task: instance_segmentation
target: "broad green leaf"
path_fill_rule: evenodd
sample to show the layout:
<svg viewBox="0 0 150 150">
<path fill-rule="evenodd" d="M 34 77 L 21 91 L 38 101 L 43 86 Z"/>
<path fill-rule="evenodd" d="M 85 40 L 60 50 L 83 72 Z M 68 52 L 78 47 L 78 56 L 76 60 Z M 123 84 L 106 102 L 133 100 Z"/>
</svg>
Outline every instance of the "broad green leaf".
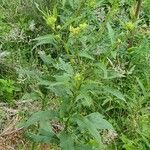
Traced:
<svg viewBox="0 0 150 150">
<path fill-rule="evenodd" d="M 51 87 L 60 86 L 64 84 L 63 82 L 52 82 L 48 80 L 39 79 L 38 85 L 44 85 L 48 87 L 48 89 Z"/>
<path fill-rule="evenodd" d="M 51 136 L 47 136 L 35 134 L 29 132 L 25 134 L 27 135 L 26 136 L 31 140 L 35 142 L 42 143 L 51 143 Z"/>
<path fill-rule="evenodd" d="M 78 144 L 75 146 L 75 150 L 95 150 L 95 148 L 91 147 L 93 146 L 82 144 Z"/>
<path fill-rule="evenodd" d="M 90 119 L 90 123 L 91 122 L 94 124 L 97 129 L 108 129 L 111 130 L 109 129 L 113 130 L 113 129 L 112 125 L 106 120 L 102 118 L 104 118 L 100 113 L 96 112 L 94 113 L 89 114 L 91 115 L 86 116 L 89 121 Z"/>
<path fill-rule="evenodd" d="M 124 101 L 125 103 L 126 101 L 123 94 L 118 90 L 108 87 L 106 87 L 105 86 L 104 91 L 113 95 L 119 99 Z"/>
<path fill-rule="evenodd" d="M 54 76 L 57 82 L 61 82 L 66 84 L 69 83 L 70 79 L 70 75 L 66 73 L 61 74 L 63 75 L 56 75 Z"/>
<path fill-rule="evenodd" d="M 69 133 L 65 133 L 64 131 L 62 132 L 61 132 L 59 136 L 60 142 L 60 146 L 62 149 L 63 150 L 75 150 L 74 147 L 74 142 L 72 137 Z"/>
<path fill-rule="evenodd" d="M 38 100 L 42 97 L 39 96 L 41 96 L 39 91 L 39 93 L 33 92 L 29 93 L 25 93 L 22 97 L 21 100 L 29 101 L 33 101 Z"/>
<path fill-rule="evenodd" d="M 57 65 L 58 69 L 60 69 L 66 71 L 66 73 L 71 74 L 69 75 L 73 75 L 74 71 L 73 70 L 73 66 L 72 68 L 71 64 L 64 62 L 60 57 L 59 60 L 60 64 Z"/>
<path fill-rule="evenodd" d="M 52 132 L 52 128 L 49 121 L 46 121 L 46 122 L 43 120 L 41 120 L 40 123 L 39 130 L 38 134 L 30 133 L 28 132 L 27 134 L 28 138 L 32 140 L 33 141 L 43 143 L 51 143 L 53 139 L 53 138 L 55 135 L 53 131 Z"/>
<path fill-rule="evenodd" d="M 92 104 L 92 102 L 93 102 L 91 97 L 86 93 L 82 93 L 78 95 L 76 99 L 76 101 L 81 100 L 83 106 L 88 106 L 89 108 Z"/>
<path fill-rule="evenodd" d="M 83 52 L 79 52 L 79 56 L 82 57 L 92 60 L 94 60 L 94 58 L 86 52 L 84 50 Z"/>
<path fill-rule="evenodd" d="M 114 31 L 111 26 L 109 22 L 107 22 L 107 26 L 108 32 L 111 42 L 112 45 L 114 42 Z"/>
<path fill-rule="evenodd" d="M 53 136 L 54 134 L 52 127 L 49 121 L 46 121 L 42 119 L 41 120 L 39 124 L 39 133 L 40 135 L 49 136 Z"/>
<path fill-rule="evenodd" d="M 46 55 L 44 51 L 39 51 L 38 53 L 40 57 L 43 61 L 45 64 L 49 65 L 54 63 L 54 61 L 51 57 L 51 55 Z"/>
<path fill-rule="evenodd" d="M 23 127 L 25 128 L 29 127 L 29 126 L 34 124 L 42 120 L 45 121 L 56 118 L 57 117 L 57 113 L 54 111 L 46 110 L 48 111 L 40 111 L 33 114 L 25 123 Z"/>
<path fill-rule="evenodd" d="M 57 43 L 58 44 L 56 40 L 56 36 L 51 34 L 49 34 L 47 35 L 41 36 L 37 38 L 36 38 L 33 40 L 38 42 L 37 43 L 33 48 L 34 49 L 38 46 L 46 44 L 51 44 L 56 47 L 57 47 Z"/>
<path fill-rule="evenodd" d="M 102 147 L 102 142 L 101 137 L 98 130 L 97 129 L 94 123 L 93 123 L 86 117 L 81 116 L 77 116 L 76 121 L 78 125 L 81 130 L 88 130 L 90 134 L 94 137 L 97 142 L 98 144 L 99 142 L 99 146 Z"/>
</svg>

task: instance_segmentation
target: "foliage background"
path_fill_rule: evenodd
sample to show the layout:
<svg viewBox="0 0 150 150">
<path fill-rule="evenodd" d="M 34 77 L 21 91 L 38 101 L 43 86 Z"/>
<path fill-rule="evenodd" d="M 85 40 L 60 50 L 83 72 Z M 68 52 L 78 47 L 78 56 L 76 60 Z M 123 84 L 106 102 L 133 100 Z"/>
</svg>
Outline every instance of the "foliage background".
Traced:
<svg viewBox="0 0 150 150">
<path fill-rule="evenodd" d="M 58 148 L 67 149 L 65 145 L 73 146 L 68 139 L 70 135 L 77 145 L 80 138 L 81 140 L 80 146 L 87 145 L 83 149 L 98 149 L 97 144 L 97 139 L 94 133 L 96 131 L 90 131 L 88 127 L 84 127 L 79 121 L 75 122 L 77 119 L 75 114 L 84 117 L 96 112 L 102 114 L 113 126 L 115 132 L 109 132 L 101 128 L 100 134 L 102 138 L 103 149 L 124 149 L 128 150 L 141 149 L 146 150 L 150 148 L 150 134 L 149 130 L 150 124 L 149 119 L 150 81 L 150 32 L 149 28 L 150 4 L 149 0 L 143 0 L 138 18 L 135 19 L 136 1 L 123 0 L 119 1 L 105 0 L 101 1 L 81 0 L 56 0 L 32 0 L 28 1 L 16 0 L 0 0 L 0 59 L 0 102 L 7 104 L 10 108 L 15 109 L 19 102 L 33 100 L 33 107 L 38 108 L 31 110 L 19 110 L 19 116 L 24 121 L 28 120 L 25 126 L 28 127 L 28 133 L 23 137 L 27 140 L 24 146 L 33 149 L 37 149 L 42 142 L 47 143 L 35 135 L 31 137 L 31 133 L 42 134 L 51 130 L 43 127 L 46 131 L 43 133 L 35 121 L 29 123 L 31 114 L 36 118 L 36 112 L 40 117 L 40 111 L 58 110 L 59 116 L 52 124 L 52 129 L 57 125 L 62 127 L 60 136 L 56 134 L 55 141 L 50 144 L 55 143 L 54 149 Z M 2 108 L 0 126 L 4 128 L 3 124 L 5 119 L 3 107 Z M 80 128 L 77 128 L 77 124 L 83 128 L 87 128 L 88 131 L 80 132 Z M 19 143 L 16 148 L 24 147 Z M 66 123 L 67 118 L 71 118 L 69 123 Z M 95 124 L 91 124 L 93 130 Z M 67 143 L 60 140 L 65 139 Z M 41 112 L 41 118 L 37 122 L 43 117 Z"/>
</svg>

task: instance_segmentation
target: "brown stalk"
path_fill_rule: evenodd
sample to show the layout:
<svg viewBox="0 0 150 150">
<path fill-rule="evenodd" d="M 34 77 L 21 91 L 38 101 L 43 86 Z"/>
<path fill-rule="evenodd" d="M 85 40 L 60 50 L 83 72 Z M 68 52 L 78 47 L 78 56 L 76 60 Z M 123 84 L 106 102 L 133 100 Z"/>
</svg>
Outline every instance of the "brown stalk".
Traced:
<svg viewBox="0 0 150 150">
<path fill-rule="evenodd" d="M 135 18 L 137 19 L 139 16 L 140 10 L 141 8 L 142 0 L 137 0 L 136 8 L 135 13 Z"/>
</svg>

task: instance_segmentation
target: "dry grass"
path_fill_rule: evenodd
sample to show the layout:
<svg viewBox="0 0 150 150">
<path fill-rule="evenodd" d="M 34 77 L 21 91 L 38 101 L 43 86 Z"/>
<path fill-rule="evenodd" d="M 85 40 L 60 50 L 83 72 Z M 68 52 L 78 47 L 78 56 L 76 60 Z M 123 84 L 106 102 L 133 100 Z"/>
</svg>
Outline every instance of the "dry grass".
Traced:
<svg viewBox="0 0 150 150">
<path fill-rule="evenodd" d="M 7 124 L 5 124 L 5 127 L 0 135 L 0 150 L 16 150 L 17 146 L 18 145 L 23 144 L 21 145 L 25 145 L 25 141 L 22 136 L 23 130 L 22 128 L 16 128 L 16 124 L 19 122 L 20 118 L 19 119 L 18 115 L 14 116 L 9 122 L 7 119 Z"/>
<path fill-rule="evenodd" d="M 3 113 L 3 117 L 1 117 L 1 112 L 0 115 L 0 127 L 1 125 L 0 134 L 0 150 L 28 150 L 32 149 L 32 143 L 25 139 L 24 134 L 24 129 L 22 128 L 18 128 L 17 125 L 23 118 L 18 114 L 21 112 L 25 112 L 30 110 L 30 112 L 36 112 L 41 107 L 39 103 L 37 102 L 32 101 L 33 100 L 29 101 L 24 101 L 16 102 L 14 107 L 9 107 L 8 104 L 4 103 L 0 103 L 0 109 Z M 47 144 L 36 144 L 35 148 L 33 149 L 38 150 L 59 150 L 56 148 Z M 54 123 L 54 127 L 58 128 L 57 129 L 57 130 L 59 129 L 59 125 L 58 123 Z"/>
</svg>

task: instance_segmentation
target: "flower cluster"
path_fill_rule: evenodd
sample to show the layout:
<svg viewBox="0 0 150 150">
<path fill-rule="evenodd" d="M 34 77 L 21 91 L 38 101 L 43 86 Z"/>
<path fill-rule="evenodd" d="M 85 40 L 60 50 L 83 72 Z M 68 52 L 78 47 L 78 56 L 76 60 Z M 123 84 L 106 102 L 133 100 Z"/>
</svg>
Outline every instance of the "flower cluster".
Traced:
<svg viewBox="0 0 150 150">
<path fill-rule="evenodd" d="M 47 25 L 51 27 L 53 29 L 55 29 L 55 24 L 57 20 L 57 18 L 55 16 L 51 15 L 47 15 L 45 18 Z"/>
<path fill-rule="evenodd" d="M 83 23 L 81 24 L 77 27 L 70 26 L 70 30 L 69 28 L 70 32 L 70 33 L 72 36 L 76 36 L 80 33 L 82 33 L 80 32 L 86 29 L 88 25 L 85 23 Z"/>
<path fill-rule="evenodd" d="M 135 24 L 130 21 L 131 22 L 126 23 L 124 27 L 126 30 L 131 31 L 135 28 Z"/>
</svg>

